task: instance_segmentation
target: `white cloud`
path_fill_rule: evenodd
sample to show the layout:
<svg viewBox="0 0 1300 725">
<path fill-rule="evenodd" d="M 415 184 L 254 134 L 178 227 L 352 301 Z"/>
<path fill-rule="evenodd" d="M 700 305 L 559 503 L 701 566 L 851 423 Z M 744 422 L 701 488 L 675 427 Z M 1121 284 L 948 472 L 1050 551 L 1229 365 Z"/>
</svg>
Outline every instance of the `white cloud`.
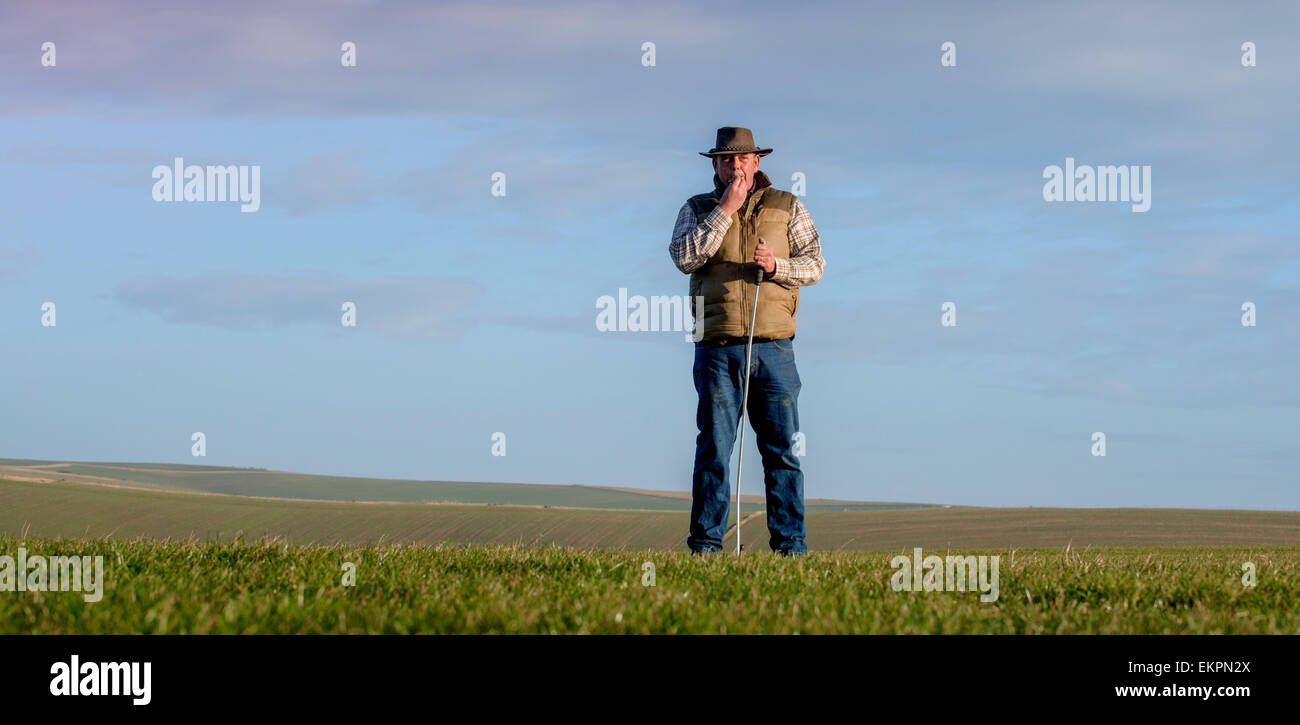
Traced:
<svg viewBox="0 0 1300 725">
<path fill-rule="evenodd" d="M 188 277 L 153 276 L 129 280 L 117 286 L 111 296 L 126 306 L 155 313 L 171 323 L 202 325 L 231 329 L 301 325 L 339 328 L 343 302 L 350 301 L 357 305 L 357 330 L 398 338 L 427 338 L 447 335 L 456 327 L 454 320 L 471 315 L 481 288 L 477 284 L 461 280 L 408 277 L 350 279 L 331 274 L 265 275 L 215 272 Z"/>
</svg>

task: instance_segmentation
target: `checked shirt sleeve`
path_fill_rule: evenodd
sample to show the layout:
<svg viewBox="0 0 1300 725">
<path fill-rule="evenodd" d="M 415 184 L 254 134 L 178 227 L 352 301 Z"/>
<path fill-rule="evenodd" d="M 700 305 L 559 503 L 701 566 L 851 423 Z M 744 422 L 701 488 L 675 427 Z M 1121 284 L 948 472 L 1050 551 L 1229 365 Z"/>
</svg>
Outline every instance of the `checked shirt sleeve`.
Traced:
<svg viewBox="0 0 1300 725">
<path fill-rule="evenodd" d="M 689 274 L 705 264 L 719 249 L 732 222 L 731 217 L 725 214 L 720 207 L 715 207 L 705 219 L 704 223 L 697 223 L 695 214 L 688 202 L 683 205 L 677 218 L 669 248 L 670 255 L 678 268 L 684 273 Z"/>
<path fill-rule="evenodd" d="M 779 257 L 775 259 L 775 271 L 769 279 L 787 286 L 805 286 L 815 284 L 820 280 L 826 264 L 822 255 L 819 234 L 808 211 L 797 198 L 794 203 L 794 213 L 789 224 L 790 255 L 788 259 Z"/>
</svg>

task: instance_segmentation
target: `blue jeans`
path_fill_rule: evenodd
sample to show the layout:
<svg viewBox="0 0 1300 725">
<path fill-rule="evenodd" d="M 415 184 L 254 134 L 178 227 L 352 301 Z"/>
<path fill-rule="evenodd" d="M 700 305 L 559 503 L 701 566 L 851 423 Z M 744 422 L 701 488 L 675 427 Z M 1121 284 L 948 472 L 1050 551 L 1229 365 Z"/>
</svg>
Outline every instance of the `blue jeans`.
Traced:
<svg viewBox="0 0 1300 725">
<path fill-rule="evenodd" d="M 793 338 L 753 343 L 748 416 L 756 437 L 764 472 L 767 519 L 771 550 L 789 554 L 806 553 L 802 470 L 792 448 L 793 436 L 799 430 L 797 400 L 801 385 L 794 361 Z M 744 381 L 746 342 L 745 338 L 718 343 L 696 342 L 693 376 L 698 396 L 697 419 L 698 433 L 693 477 L 691 520 L 688 547 L 696 552 L 720 551 L 730 508 L 731 483 L 728 470 L 737 432 Z"/>
</svg>

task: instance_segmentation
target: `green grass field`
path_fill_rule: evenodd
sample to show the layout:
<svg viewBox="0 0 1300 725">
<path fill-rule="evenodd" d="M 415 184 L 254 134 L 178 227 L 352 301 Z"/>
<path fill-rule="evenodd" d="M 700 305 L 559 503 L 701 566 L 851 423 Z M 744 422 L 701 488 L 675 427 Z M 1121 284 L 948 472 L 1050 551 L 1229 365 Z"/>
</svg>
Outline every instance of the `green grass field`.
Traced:
<svg viewBox="0 0 1300 725">
<path fill-rule="evenodd" d="M 1292 605 L 1300 593 L 1300 547 L 1209 547 L 1071 550 L 962 551 L 1000 555 L 999 599 L 983 604 L 975 592 L 896 592 L 890 585 L 892 552 L 815 552 L 802 559 L 784 559 L 765 553 L 694 558 L 680 553 L 485 546 L 296 546 L 274 541 L 222 543 L 0 538 L 0 554 L 14 556 L 21 545 L 29 555 L 104 556 L 103 601 L 87 603 L 78 592 L 0 592 L 0 633 L 68 633 L 247 634 L 260 633 L 1080 633 L 1143 633 L 1300 634 L 1300 611 Z M 1254 562 L 1258 581 L 1252 589 L 1241 582 L 1243 562 Z M 342 586 L 343 563 L 355 563 L 355 586 Z M 647 561 L 655 566 L 655 586 L 642 586 Z"/>
<path fill-rule="evenodd" d="M 65 482 L 0 480 L 0 554 L 104 556 L 104 600 L 87 603 L 79 592 L 0 591 L 0 633 L 1251 633 L 1300 633 L 1300 617 L 1291 606 L 1300 588 L 1300 512 L 1153 509 L 1009 509 L 942 507 L 809 512 L 809 557 L 783 560 L 767 552 L 765 519 L 751 508 L 741 536 L 748 552 L 701 559 L 686 555 L 687 512 L 474 504 L 372 503 L 272 499 Z M 1000 555 L 999 599 L 987 604 L 968 591 L 895 592 L 890 585 L 892 557 L 918 547 L 932 554 Z M 343 563 L 355 563 L 356 586 L 343 586 Z M 1242 564 L 1255 565 L 1256 586 L 1242 584 Z M 655 567 L 655 587 L 641 584 L 647 561 Z"/>
</svg>

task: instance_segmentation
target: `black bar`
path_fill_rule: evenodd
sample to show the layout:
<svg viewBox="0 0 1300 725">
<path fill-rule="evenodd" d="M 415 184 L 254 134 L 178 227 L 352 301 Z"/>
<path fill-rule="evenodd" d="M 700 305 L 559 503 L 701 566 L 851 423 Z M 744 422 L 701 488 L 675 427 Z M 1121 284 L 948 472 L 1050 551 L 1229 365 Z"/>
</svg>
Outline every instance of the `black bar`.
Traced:
<svg viewBox="0 0 1300 725">
<path fill-rule="evenodd" d="M 121 714 L 244 715 L 277 712 L 339 716 L 344 711 L 396 716 L 397 708 L 435 708 L 439 719 L 451 716 L 451 704 L 479 699 L 487 689 L 495 716 L 513 710 L 534 717 L 563 697 L 568 711 L 579 712 L 597 696 L 625 696 L 631 713 L 637 701 L 663 702 L 663 718 L 672 718 L 669 699 L 730 692 L 762 710 L 768 698 L 788 699 L 811 711 L 857 702 L 865 718 L 881 712 L 871 703 L 882 696 L 916 704 L 918 713 L 989 713 L 988 704 L 1050 703 L 1058 712 L 1072 708 L 1196 708 L 1284 703 L 1296 686 L 1295 638 L 1275 636 L 865 636 L 861 637 L 473 636 L 266 636 L 0 636 L 0 677 L 7 706 L 27 705 L 47 714 L 116 711 Z M 131 696 L 51 695 L 52 666 L 76 655 L 84 662 L 150 662 L 150 704 L 133 706 Z M 1249 695 L 1117 697 L 1115 687 L 1142 686 L 1246 686 Z M 1224 671 L 1204 673 L 1202 663 L 1229 663 Z M 1167 666 L 1169 671 L 1156 675 L 1131 664 Z M 1177 672 L 1180 662 L 1190 663 L 1191 672 Z"/>
</svg>

